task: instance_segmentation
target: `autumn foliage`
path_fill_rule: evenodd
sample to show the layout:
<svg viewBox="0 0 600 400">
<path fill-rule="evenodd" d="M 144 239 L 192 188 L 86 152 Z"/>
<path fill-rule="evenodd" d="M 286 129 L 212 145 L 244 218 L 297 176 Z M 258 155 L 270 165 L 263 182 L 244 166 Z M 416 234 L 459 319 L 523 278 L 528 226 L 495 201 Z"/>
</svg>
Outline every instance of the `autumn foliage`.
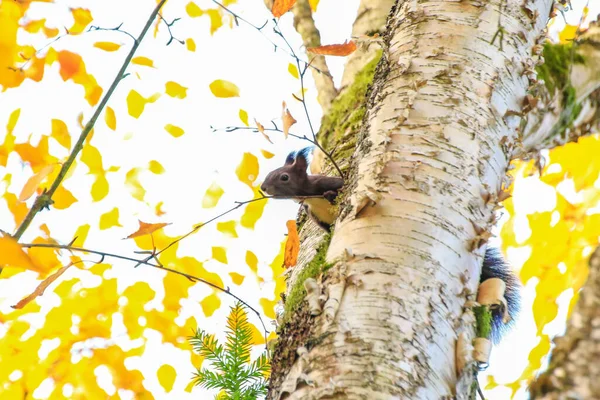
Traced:
<svg viewBox="0 0 600 400">
<path fill-rule="evenodd" d="M 198 55 L 222 28 L 238 29 L 238 20 L 226 10 L 236 1 L 227 0 L 211 8 L 201 8 L 195 1 L 168 3 L 135 56 L 108 103 L 56 191 L 18 240 L 10 236 L 23 224 L 34 203 L 52 185 L 132 45 L 130 34 L 135 35 L 145 21 L 129 27 L 95 19 L 92 10 L 45 1 L 0 1 L 0 88 L 15 101 L 3 103 L 0 118 L 5 131 L 0 134 L 0 344 L 0 399 L 24 398 L 39 389 L 40 398 L 104 399 L 125 390 L 136 399 L 159 398 L 169 393 L 179 399 L 191 392 L 200 398 L 189 377 L 202 365 L 203 357 L 193 352 L 187 337 L 196 330 L 222 332 L 209 318 L 226 315 L 236 293 L 251 305 L 245 333 L 261 350 L 274 335 L 267 320 L 276 318 L 276 306 L 285 287 L 284 269 L 295 265 L 300 244 L 294 221 L 273 217 L 259 188 L 261 177 L 281 160 L 275 146 L 306 129 L 298 94 L 300 72 L 284 54 L 271 68 L 284 72 L 287 97 L 274 99 L 268 115 L 277 120 L 276 130 L 255 103 L 261 93 L 250 92 L 254 85 L 234 81 L 228 56 L 244 49 L 228 47 L 225 59 L 211 58 L 217 69 L 201 70 L 206 54 Z M 543 329 L 559 315 L 557 299 L 564 291 L 581 289 L 587 275 L 586 258 L 599 243 L 600 215 L 593 211 L 600 201 L 597 183 L 600 172 L 600 138 L 594 135 L 550 152 L 547 165 L 539 171 L 533 162 L 515 165 L 512 197 L 503 202 L 509 217 L 501 228 L 502 247 L 520 271 L 522 282 L 538 279 L 532 311 L 539 342 L 528 355 L 529 364 L 511 388 L 523 387 L 540 369 L 550 349 L 550 338 Z M 308 49 L 311 54 L 346 56 L 358 49 L 355 40 Z M 519 201 L 530 194 L 523 187 L 533 185 L 544 193 L 544 209 L 522 206 Z M 294 0 L 275 0 L 270 17 L 284 18 L 294 5 Z M 223 122 L 217 110 L 224 110 L 228 123 L 236 127 L 223 133 L 210 128 L 211 118 Z M 157 1 L 141 1 L 134 14 L 150 15 Z M 37 18 L 42 10 L 52 10 L 58 17 Z M 172 15 L 192 25 L 179 29 Z M 197 117 L 202 114 L 210 122 L 200 127 Z M 314 12 L 319 2 L 309 1 Z M 173 46 L 164 45 L 174 37 Z M 490 378 L 488 388 L 497 384 Z"/>
</svg>

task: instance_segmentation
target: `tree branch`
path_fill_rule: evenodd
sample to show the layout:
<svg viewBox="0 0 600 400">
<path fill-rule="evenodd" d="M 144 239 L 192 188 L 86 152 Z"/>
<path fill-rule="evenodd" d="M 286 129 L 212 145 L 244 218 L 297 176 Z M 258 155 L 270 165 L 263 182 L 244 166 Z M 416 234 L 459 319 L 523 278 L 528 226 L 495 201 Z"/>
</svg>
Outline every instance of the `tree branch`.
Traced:
<svg viewBox="0 0 600 400">
<path fill-rule="evenodd" d="M 133 45 L 128 55 L 124 61 L 112 84 L 100 102 L 94 113 L 82 131 L 72 151 L 67 160 L 62 166 L 58 175 L 48 190 L 37 197 L 33 205 L 13 236 L 18 241 L 31 223 L 38 212 L 52 204 L 52 197 L 66 176 L 75 159 L 82 148 L 86 139 L 93 128 L 96 121 L 121 80 L 129 64 L 141 42 L 166 0 L 161 0 L 154 9 L 147 21 L 143 29 Z"/>
</svg>

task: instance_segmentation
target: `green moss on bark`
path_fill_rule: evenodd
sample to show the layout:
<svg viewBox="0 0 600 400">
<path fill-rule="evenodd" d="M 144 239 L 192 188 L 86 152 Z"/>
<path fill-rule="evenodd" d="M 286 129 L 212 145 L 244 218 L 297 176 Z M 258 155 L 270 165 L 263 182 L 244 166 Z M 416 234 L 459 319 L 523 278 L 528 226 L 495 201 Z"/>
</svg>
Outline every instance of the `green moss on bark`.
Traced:
<svg viewBox="0 0 600 400">
<path fill-rule="evenodd" d="M 304 285 L 305 280 L 309 278 L 315 278 L 329 269 L 333 264 L 326 264 L 326 256 L 329 246 L 331 238 L 331 234 L 326 234 L 319 246 L 316 253 L 311 262 L 306 265 L 296 279 L 286 298 L 283 317 L 283 324 L 297 310 L 307 294 Z"/>
</svg>

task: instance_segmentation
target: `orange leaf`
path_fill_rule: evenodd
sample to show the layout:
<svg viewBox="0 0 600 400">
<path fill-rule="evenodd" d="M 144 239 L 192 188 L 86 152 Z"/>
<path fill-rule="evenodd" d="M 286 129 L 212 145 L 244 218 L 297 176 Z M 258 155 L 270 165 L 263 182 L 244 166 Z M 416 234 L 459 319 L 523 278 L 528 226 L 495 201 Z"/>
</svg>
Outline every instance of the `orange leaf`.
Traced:
<svg viewBox="0 0 600 400">
<path fill-rule="evenodd" d="M 312 53 L 321 55 L 342 56 L 346 56 L 354 52 L 357 47 L 354 41 L 350 41 L 342 44 L 326 45 L 317 47 L 307 48 L 307 51 Z"/>
<path fill-rule="evenodd" d="M 284 14 L 289 11 L 296 2 L 296 0 L 275 0 L 272 7 L 272 14 L 277 18 L 281 17 Z"/>
<path fill-rule="evenodd" d="M 283 107 L 282 112 L 283 128 L 283 132 L 286 139 L 287 139 L 290 127 L 297 122 L 293 117 L 287 108 L 285 102 L 283 102 L 282 107 Z"/>
<path fill-rule="evenodd" d="M 43 295 L 45 289 L 64 273 L 74 263 L 71 263 L 61 268 L 41 282 L 32 293 L 21 300 L 15 305 L 11 306 L 14 309 L 21 309 L 30 302 L 39 296 Z"/>
<path fill-rule="evenodd" d="M 17 267 L 39 272 L 43 272 L 39 267 L 35 265 L 29 256 L 23 250 L 16 240 L 10 237 L 0 237 L 0 266 L 7 267 Z"/>
<path fill-rule="evenodd" d="M 266 159 L 270 159 L 270 158 L 274 157 L 274 153 L 268 152 L 270 151 L 262 150 L 261 148 L 261 153 Z"/>
<path fill-rule="evenodd" d="M 54 171 L 56 164 L 51 164 L 53 165 L 48 165 L 43 168 L 37 173 L 30 177 L 24 186 L 19 196 L 19 201 L 25 201 L 31 197 L 35 192 L 38 187 L 44 179 Z"/>
<path fill-rule="evenodd" d="M 297 234 L 296 221 L 294 220 L 289 220 L 286 224 L 288 231 L 288 237 L 286 243 L 285 249 L 284 264 L 286 268 L 292 267 L 296 265 L 300 246 L 298 232 Z"/>
<path fill-rule="evenodd" d="M 270 136 L 266 135 L 264 126 L 261 124 L 255 119 L 254 121 L 257 126 L 258 131 L 261 133 L 264 138 L 272 144 L 274 144 L 273 143 L 269 137 Z"/>
<path fill-rule="evenodd" d="M 169 223 L 155 223 L 157 224 L 146 223 L 140 220 L 139 221 L 139 227 L 137 231 L 131 234 L 124 239 L 128 239 L 150 234 L 163 227 L 169 225 Z"/>
</svg>

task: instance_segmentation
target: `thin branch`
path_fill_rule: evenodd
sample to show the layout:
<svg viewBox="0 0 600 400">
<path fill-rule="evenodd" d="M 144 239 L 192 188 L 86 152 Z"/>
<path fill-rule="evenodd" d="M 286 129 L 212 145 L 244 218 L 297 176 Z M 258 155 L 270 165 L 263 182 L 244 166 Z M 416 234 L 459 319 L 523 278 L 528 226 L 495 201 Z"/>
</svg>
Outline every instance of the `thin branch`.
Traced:
<svg viewBox="0 0 600 400">
<path fill-rule="evenodd" d="M 201 278 L 180 271 L 145 261 L 141 261 L 134 258 L 111 253 L 66 245 L 43 243 L 33 243 L 29 244 L 19 244 L 24 248 L 48 248 L 61 249 L 78 252 L 85 252 L 102 256 L 102 259 L 109 257 L 139 263 L 135 265 L 141 264 L 158 269 L 167 271 L 184 277 L 193 282 L 200 282 L 207 285 L 232 297 L 242 303 L 256 314 L 260 321 L 265 335 L 265 344 L 269 333 L 259 312 L 242 299 L 236 295 L 228 288 L 224 288 Z"/>
<path fill-rule="evenodd" d="M 295 57 L 292 53 L 281 47 L 266 35 L 263 30 L 266 26 L 268 24 L 268 20 L 264 22 L 261 26 L 256 25 L 242 17 L 224 5 L 217 1 L 213 0 L 213 4 L 214 3 L 231 15 L 234 19 L 236 26 L 239 26 L 239 20 L 258 31 L 268 41 L 273 45 L 275 50 L 280 49 L 287 54 L 293 57 Z M 320 73 L 330 77 L 332 77 L 329 71 L 325 71 L 321 70 L 313 66 L 309 66 Z M 304 61 L 301 61 L 309 64 Z"/>
<path fill-rule="evenodd" d="M 82 131 L 79 138 L 67 160 L 62 166 L 58 175 L 49 189 L 37 197 L 33 205 L 13 236 L 18 241 L 20 238 L 31 223 L 38 212 L 52 204 L 52 197 L 66 176 L 68 171 L 78 154 L 81 150 L 85 141 L 112 94 L 121 80 L 129 64 L 141 42 L 166 0 L 161 0 L 152 12 L 140 34 L 135 42 L 108 90 L 100 102 L 94 113 Z"/>
<path fill-rule="evenodd" d="M 160 19 L 164 22 L 167 27 L 170 38 L 166 45 L 170 45 L 172 42 L 174 40 L 178 42 L 183 45 L 185 43 L 183 40 L 176 38 L 173 34 L 171 30 L 171 28 L 175 23 L 181 19 L 182 18 L 177 18 L 173 19 L 170 23 L 165 20 L 163 16 L 159 13 L 158 15 Z"/>
<path fill-rule="evenodd" d="M 133 35 L 126 31 L 120 29 L 123 24 L 123 22 L 116 27 L 114 28 L 105 28 L 97 26 L 92 25 L 88 28 L 87 32 L 98 31 L 114 31 L 122 33 L 130 37 L 134 42 L 134 44 L 137 40 Z"/>
</svg>

